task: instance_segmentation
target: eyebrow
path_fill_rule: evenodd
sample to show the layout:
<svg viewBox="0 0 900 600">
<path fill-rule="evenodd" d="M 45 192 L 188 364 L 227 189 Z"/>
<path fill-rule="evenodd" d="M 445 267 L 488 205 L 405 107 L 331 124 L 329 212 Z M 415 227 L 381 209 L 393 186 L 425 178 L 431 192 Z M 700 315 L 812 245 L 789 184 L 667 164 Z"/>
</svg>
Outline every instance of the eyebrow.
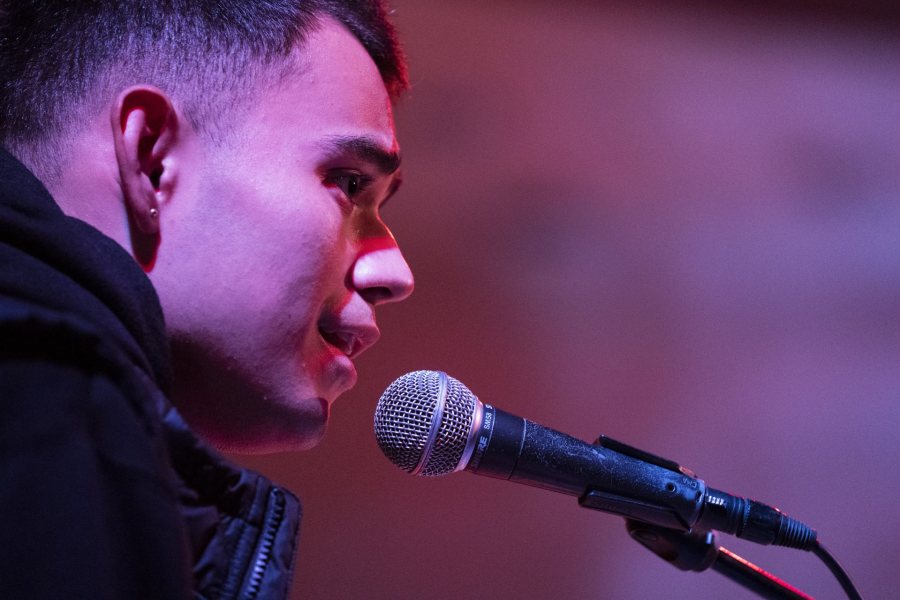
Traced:
<svg viewBox="0 0 900 600">
<path fill-rule="evenodd" d="M 349 155 L 359 160 L 367 162 L 373 165 L 384 175 L 389 175 L 398 171 L 401 163 L 401 155 L 397 152 L 384 150 L 382 146 L 371 137 L 363 136 L 332 136 L 325 139 L 319 146 L 329 154 L 340 155 Z"/>
</svg>

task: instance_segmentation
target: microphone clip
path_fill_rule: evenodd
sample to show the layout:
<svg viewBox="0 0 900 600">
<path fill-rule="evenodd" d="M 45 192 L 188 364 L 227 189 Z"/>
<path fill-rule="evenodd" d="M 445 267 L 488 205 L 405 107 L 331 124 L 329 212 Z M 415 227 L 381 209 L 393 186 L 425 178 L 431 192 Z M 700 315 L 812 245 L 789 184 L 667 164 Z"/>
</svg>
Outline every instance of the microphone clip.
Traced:
<svg viewBox="0 0 900 600">
<path fill-rule="evenodd" d="M 627 461 L 636 466 L 632 471 L 633 478 L 641 481 L 646 492 L 640 499 L 624 495 L 612 486 L 590 486 L 579 498 L 579 506 L 607 512 L 672 529 L 689 530 L 697 520 L 706 489 L 704 483 L 690 470 L 675 462 L 634 447 L 602 434 L 592 446 L 603 449 L 603 454 L 611 460 Z M 621 491 L 630 486 L 618 486 Z"/>
<path fill-rule="evenodd" d="M 690 469 L 681 465 L 678 463 L 632 446 L 605 435 L 600 435 L 593 445 L 603 447 L 627 456 L 673 471 L 692 478 L 697 478 L 697 475 Z"/>
</svg>

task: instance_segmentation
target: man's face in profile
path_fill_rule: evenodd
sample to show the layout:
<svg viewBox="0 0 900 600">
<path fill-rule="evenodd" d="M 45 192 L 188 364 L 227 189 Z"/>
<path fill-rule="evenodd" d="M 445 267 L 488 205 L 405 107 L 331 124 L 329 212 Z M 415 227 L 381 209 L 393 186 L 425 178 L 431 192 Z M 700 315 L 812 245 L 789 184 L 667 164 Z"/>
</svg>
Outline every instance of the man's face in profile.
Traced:
<svg viewBox="0 0 900 600">
<path fill-rule="evenodd" d="M 238 118 L 224 143 L 198 142 L 189 167 L 180 169 L 183 192 L 168 205 L 156 266 L 150 274 L 160 294 L 172 343 L 176 382 L 173 400 L 194 428 L 221 448 L 242 451 L 266 451 L 310 447 L 323 435 L 331 402 L 354 385 L 357 375 L 351 360 L 379 338 L 373 305 L 405 298 L 412 290 L 412 275 L 378 210 L 398 185 L 398 150 L 389 98 L 376 66 L 358 41 L 340 25 L 327 19 L 301 49 L 296 70 L 276 86 L 259 92 L 249 111 L 223 112 L 223 118 Z"/>
</svg>

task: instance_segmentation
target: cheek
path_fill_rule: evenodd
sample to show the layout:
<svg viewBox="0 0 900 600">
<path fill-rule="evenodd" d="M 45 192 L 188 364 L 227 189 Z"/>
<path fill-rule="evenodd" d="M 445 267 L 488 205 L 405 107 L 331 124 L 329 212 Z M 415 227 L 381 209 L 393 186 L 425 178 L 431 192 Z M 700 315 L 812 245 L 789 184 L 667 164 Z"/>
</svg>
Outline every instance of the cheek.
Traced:
<svg viewBox="0 0 900 600">
<path fill-rule="evenodd" d="M 316 272 L 323 263 L 331 263 L 339 252 L 342 239 L 346 235 L 340 210 L 330 194 L 315 177 L 303 182 L 293 179 L 277 178 L 278 172 L 268 176 L 264 175 L 231 184 L 219 195 L 220 207 L 226 211 L 220 218 L 221 232 L 226 238 L 216 245 L 224 248 L 237 265 L 243 265 L 245 275 L 263 282 L 268 281 L 274 284 L 293 279 L 319 279 Z"/>
<path fill-rule="evenodd" d="M 343 214 L 328 193 L 317 196 L 293 197 L 290 202 L 268 209 L 254 218 L 254 232 L 246 240 L 246 261 L 244 271 L 248 279 L 252 278 L 255 288 L 250 294 L 260 319 L 264 321 L 260 326 L 277 338 L 280 332 L 288 332 L 299 338 L 295 341 L 301 344 L 305 332 L 316 331 L 323 304 L 344 294 L 347 276 L 352 262 L 350 254 L 349 228 Z"/>
<path fill-rule="evenodd" d="M 268 334 L 289 324 L 294 333 L 335 289 L 343 284 L 347 269 L 348 226 L 335 200 L 316 182 L 306 182 L 306 194 L 298 183 L 264 178 L 218 177 L 189 214 L 183 215 L 167 239 L 164 231 L 161 258 L 178 284 L 181 308 L 193 307 L 191 320 L 196 324 L 205 320 L 207 327 L 230 327 L 252 336 L 251 328 L 262 329 Z"/>
<path fill-rule="evenodd" d="M 341 295 L 346 286 L 346 280 L 350 265 L 348 231 L 341 219 L 328 214 L 308 214 L 300 225 L 288 232 L 291 241 L 280 246 L 290 248 L 289 253 L 282 255 L 278 269 L 285 269 L 277 278 L 287 283 L 283 291 L 288 295 L 282 301 L 288 305 L 297 305 L 300 299 L 304 299 L 310 310 L 319 310 L 322 302 L 336 295 Z"/>
</svg>

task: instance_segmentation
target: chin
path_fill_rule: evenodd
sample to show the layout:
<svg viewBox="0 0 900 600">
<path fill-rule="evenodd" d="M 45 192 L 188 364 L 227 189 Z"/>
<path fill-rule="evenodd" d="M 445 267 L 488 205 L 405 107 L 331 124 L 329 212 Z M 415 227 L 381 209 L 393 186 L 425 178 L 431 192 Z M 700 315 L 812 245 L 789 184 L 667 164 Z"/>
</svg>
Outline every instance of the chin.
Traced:
<svg viewBox="0 0 900 600">
<path fill-rule="evenodd" d="M 198 434 L 220 451 L 234 454 L 257 455 L 308 450 L 319 444 L 324 437 L 327 429 L 327 420 L 323 418 L 314 422 L 306 418 L 302 425 L 294 428 L 286 427 L 283 422 L 270 424 L 260 423 L 251 428 L 243 427 L 225 430 L 220 427 L 210 431 L 198 430 Z"/>
<path fill-rule="evenodd" d="M 205 441 L 221 452 L 240 454 L 266 454 L 307 450 L 317 445 L 325 437 L 329 413 L 328 405 L 324 400 L 312 399 L 280 403 L 262 402 L 249 402 L 247 395 L 238 401 L 227 403 L 220 397 L 218 403 L 200 403 L 196 397 L 192 403 L 182 404 L 180 411 L 191 428 Z"/>
<path fill-rule="evenodd" d="M 329 404 L 311 392 L 305 381 L 288 376 L 268 377 L 285 383 L 278 386 L 266 385 L 267 381 L 242 376 L 243 370 L 234 368 L 226 361 L 205 362 L 198 359 L 199 354 L 191 345 L 172 345 L 174 363 L 188 367 L 177 371 L 171 401 L 194 432 L 219 451 L 242 454 L 265 454 L 306 450 L 316 446 L 325 435 L 329 413 Z"/>
</svg>

